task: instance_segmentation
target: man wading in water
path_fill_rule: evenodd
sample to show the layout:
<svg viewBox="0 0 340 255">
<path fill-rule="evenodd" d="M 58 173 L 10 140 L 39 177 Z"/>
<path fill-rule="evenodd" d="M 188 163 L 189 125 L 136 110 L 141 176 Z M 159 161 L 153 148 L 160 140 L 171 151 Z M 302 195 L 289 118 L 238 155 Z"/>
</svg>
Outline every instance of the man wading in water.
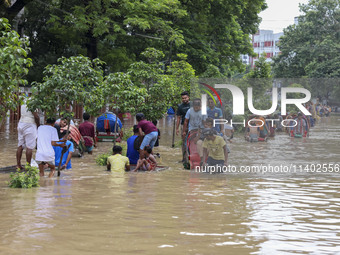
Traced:
<svg viewBox="0 0 340 255">
<path fill-rule="evenodd" d="M 91 116 L 87 113 L 84 113 L 83 116 L 84 121 L 83 123 L 79 125 L 79 131 L 83 138 L 85 142 L 86 150 L 89 154 L 92 154 L 93 147 L 97 147 L 95 136 L 95 129 L 94 124 L 93 124 L 89 121 L 90 117 Z"/>
<path fill-rule="evenodd" d="M 190 100 L 188 92 L 184 92 L 182 93 L 181 94 L 182 104 L 179 105 L 177 111 L 176 116 L 177 114 L 176 129 L 176 135 L 182 134 L 184 130 L 183 129 L 184 122 L 185 120 L 185 116 L 187 112 L 190 108 Z M 182 136 L 182 162 L 186 161 L 185 160 L 186 147 L 185 142 L 185 137 L 183 138 Z M 181 129 L 180 131 L 179 127 L 181 123 Z"/>
<path fill-rule="evenodd" d="M 40 124 L 39 121 L 39 117 L 37 112 L 29 112 L 25 104 L 21 106 L 21 117 L 18 124 L 18 146 L 16 155 L 17 161 L 17 168 L 22 169 L 21 160 L 23 150 L 26 148 L 26 159 L 27 163 L 31 163 L 33 149 L 35 149 L 36 145 L 37 132 L 37 128 Z"/>
<path fill-rule="evenodd" d="M 36 162 L 38 163 L 41 177 L 44 176 L 44 165 L 47 163 L 51 171 L 48 177 L 53 177 L 55 170 L 55 152 L 53 146 L 65 147 L 66 138 L 59 140 L 57 130 L 54 126 L 55 122 L 55 118 L 48 118 L 46 121 L 46 125 L 43 125 L 38 128 L 37 149 L 36 156 Z M 61 142 L 63 143 L 56 143 Z"/>
</svg>

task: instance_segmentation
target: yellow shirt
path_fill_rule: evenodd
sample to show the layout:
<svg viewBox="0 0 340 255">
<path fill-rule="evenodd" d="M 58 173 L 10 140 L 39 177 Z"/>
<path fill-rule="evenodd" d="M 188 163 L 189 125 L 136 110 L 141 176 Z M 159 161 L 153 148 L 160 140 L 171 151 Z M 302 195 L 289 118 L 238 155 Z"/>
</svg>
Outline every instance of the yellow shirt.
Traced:
<svg viewBox="0 0 340 255">
<path fill-rule="evenodd" d="M 125 172 L 125 166 L 127 166 L 129 165 L 129 161 L 128 157 L 120 155 L 119 153 L 108 157 L 107 159 L 107 163 L 111 165 L 111 171 L 114 172 Z"/>
<path fill-rule="evenodd" d="M 215 136 L 215 140 L 212 141 L 212 140 L 205 139 L 203 143 L 203 148 L 204 148 L 208 149 L 209 153 L 209 157 L 210 157 L 216 160 L 225 160 L 225 156 L 223 147 L 227 144 L 221 136 Z"/>
</svg>

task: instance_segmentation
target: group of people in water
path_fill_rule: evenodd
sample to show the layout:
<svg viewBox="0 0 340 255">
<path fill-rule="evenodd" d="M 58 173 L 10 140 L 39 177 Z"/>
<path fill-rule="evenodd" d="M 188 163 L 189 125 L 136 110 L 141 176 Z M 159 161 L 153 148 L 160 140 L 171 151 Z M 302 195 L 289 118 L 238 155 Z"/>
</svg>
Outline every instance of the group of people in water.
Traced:
<svg viewBox="0 0 340 255">
<path fill-rule="evenodd" d="M 136 114 L 136 119 L 138 124 L 133 126 L 133 135 L 127 139 L 127 152 L 126 156 L 122 156 L 122 147 L 117 145 L 113 146 L 113 155 L 108 157 L 107 162 L 107 169 L 113 172 L 136 171 L 140 170 L 145 171 L 154 171 L 157 166 L 157 162 L 155 157 L 153 153 L 153 148 L 159 144 L 160 135 L 160 131 L 156 126 L 158 121 L 147 121 L 143 113 Z M 134 169 L 131 168 L 131 165 L 134 166 Z"/>
<path fill-rule="evenodd" d="M 40 119 L 38 113 L 29 111 L 24 103 L 21 107 L 21 117 L 18 124 L 18 144 L 16 156 L 18 169 L 21 169 L 25 168 L 21 165 L 21 159 L 24 148 L 26 151 L 26 162 L 32 165 L 37 164 L 39 168 L 40 176 L 44 176 L 44 171 L 46 168 L 50 168 L 50 172 L 49 177 L 54 177 L 56 167 L 57 165 L 59 170 L 72 168 L 71 161 L 72 156 L 75 151 L 75 147 L 74 144 L 79 145 L 81 141 L 85 147 L 84 149 L 90 154 L 92 154 L 93 147 L 96 147 L 95 131 L 94 124 L 89 121 L 90 115 L 86 113 L 83 114 L 84 122 L 77 128 L 72 121 L 69 126 L 66 119 L 47 118 L 45 125 L 40 125 Z M 37 149 L 34 161 L 32 157 L 32 153 L 35 148 Z"/>
<path fill-rule="evenodd" d="M 51 170 L 49 177 L 54 176 L 55 166 L 59 166 L 60 169 L 71 169 L 71 158 L 76 146 L 83 142 L 86 151 L 91 155 L 93 148 L 97 146 L 94 124 L 89 121 L 91 115 L 83 113 L 84 122 L 77 128 L 72 121 L 69 125 L 65 119 L 57 120 L 53 118 L 48 118 L 45 125 L 40 125 L 37 113 L 28 111 L 24 104 L 21 108 L 21 118 L 18 125 L 17 167 L 22 169 L 21 160 L 22 152 L 26 147 L 26 162 L 31 162 L 33 149 L 37 147 L 35 162 L 39 165 L 40 176 L 44 176 L 44 169 L 48 166 Z M 228 143 L 232 143 L 234 131 L 233 126 L 222 121 L 215 121 L 223 119 L 223 111 L 217 107 L 214 98 L 209 98 L 207 104 L 207 113 L 203 115 L 201 109 L 202 104 L 201 99 L 195 98 L 191 104 L 188 91 L 181 94 L 182 103 L 178 106 L 176 114 L 177 119 L 176 134 L 181 135 L 182 145 L 182 162 L 185 168 L 190 169 L 200 166 L 227 166 L 230 151 Z M 112 150 L 113 154 L 107 158 L 107 169 L 113 172 L 122 172 L 132 170 L 154 171 L 157 166 L 156 156 L 153 152 L 153 148 L 159 144 L 160 133 L 156 122 L 147 121 L 143 113 L 137 113 L 136 117 L 137 125 L 133 126 L 133 135 L 127 139 L 127 155 L 123 156 L 121 146 L 115 145 Z M 244 138 L 250 142 L 267 141 L 268 137 L 273 137 L 277 131 L 284 131 L 292 137 L 307 137 L 319 116 L 328 116 L 331 110 L 327 105 L 315 104 L 309 102 L 303 106 L 312 114 L 307 116 L 302 113 L 290 114 L 283 116 L 279 113 L 272 116 L 250 116 L 246 124 Z M 277 120 L 274 124 L 273 120 Z"/>
<path fill-rule="evenodd" d="M 217 107 L 213 98 L 209 98 L 207 104 L 207 112 L 204 116 L 201 111 L 202 101 L 198 98 L 193 100 L 192 105 L 190 104 L 189 95 L 186 91 L 181 94 L 182 100 L 182 104 L 178 106 L 176 133 L 182 135 L 182 150 L 183 156 L 182 161 L 185 168 L 192 169 L 198 166 L 215 165 L 228 165 L 228 154 L 230 150 L 227 144 L 232 142 L 234 130 L 232 125 L 225 121 L 222 110 Z M 279 113 L 268 116 L 261 116 L 251 115 L 245 123 L 245 131 L 244 136 L 246 141 L 255 142 L 267 141 L 268 137 L 274 137 L 276 132 L 285 132 L 291 137 L 297 138 L 309 136 L 309 130 L 313 127 L 320 116 L 328 116 L 331 111 L 329 106 L 318 103 L 308 102 L 303 106 L 312 114 L 307 116 L 301 112 L 288 114 L 284 117 Z M 215 120 L 220 119 L 220 121 Z"/>
</svg>

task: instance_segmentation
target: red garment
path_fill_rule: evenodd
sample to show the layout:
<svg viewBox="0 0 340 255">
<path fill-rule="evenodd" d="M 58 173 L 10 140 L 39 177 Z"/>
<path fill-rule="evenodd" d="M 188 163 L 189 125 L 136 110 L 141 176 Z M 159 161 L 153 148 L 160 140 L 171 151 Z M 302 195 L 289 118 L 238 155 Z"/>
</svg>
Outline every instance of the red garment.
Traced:
<svg viewBox="0 0 340 255">
<path fill-rule="evenodd" d="M 88 121 L 86 121 L 81 124 L 80 123 L 79 129 L 80 133 L 83 137 L 85 142 L 85 146 L 92 146 L 95 138 L 95 129 L 94 124 Z"/>
<path fill-rule="evenodd" d="M 76 144 L 79 144 L 79 142 L 82 138 L 77 127 L 73 125 L 70 125 L 69 131 L 69 135 Z M 67 130 L 68 128 L 67 124 L 65 127 L 61 128 L 61 132 Z"/>
<path fill-rule="evenodd" d="M 146 135 L 152 132 L 157 131 L 158 131 L 157 127 L 151 122 L 143 119 L 144 120 L 139 121 L 137 127 L 142 129 L 142 130 L 145 134 Z"/>
<path fill-rule="evenodd" d="M 150 171 L 155 169 L 156 168 L 156 164 L 152 161 L 149 159 L 149 157 L 146 159 L 149 165 L 150 165 L 150 170 L 149 168 Z"/>
</svg>

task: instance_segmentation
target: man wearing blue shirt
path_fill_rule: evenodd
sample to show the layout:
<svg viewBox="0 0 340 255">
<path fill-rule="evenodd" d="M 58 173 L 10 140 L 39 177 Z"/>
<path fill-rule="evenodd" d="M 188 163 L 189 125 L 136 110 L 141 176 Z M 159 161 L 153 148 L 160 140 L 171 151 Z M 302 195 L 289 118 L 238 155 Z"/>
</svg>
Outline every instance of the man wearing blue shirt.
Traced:
<svg viewBox="0 0 340 255">
<path fill-rule="evenodd" d="M 127 141 L 127 152 L 126 156 L 129 158 L 130 164 L 137 164 L 137 162 L 140 156 L 138 151 L 134 148 L 134 144 L 136 139 L 137 138 L 139 133 L 139 129 L 138 129 L 137 125 L 134 125 L 133 128 L 134 135 L 128 138 Z"/>
<path fill-rule="evenodd" d="M 213 99 L 211 98 L 208 99 L 208 104 L 207 115 L 209 118 L 216 119 L 223 119 L 222 109 L 215 107 L 215 103 Z M 223 124 L 218 124 L 214 126 L 214 129 L 219 133 L 223 133 L 224 135 L 224 131 Z"/>
<path fill-rule="evenodd" d="M 70 169 L 72 168 L 71 163 L 72 152 L 74 152 L 74 146 L 72 142 L 68 140 L 68 136 L 66 139 L 67 139 L 65 148 L 67 149 L 65 153 L 63 155 L 61 166 L 60 170 L 61 169 Z M 58 146 L 53 146 L 53 148 L 55 152 L 55 166 L 59 167 L 60 160 L 62 153 L 63 148 Z M 65 132 L 61 133 L 61 141 L 66 135 L 67 131 L 63 131 Z M 58 145 L 61 142 L 57 142 Z"/>
</svg>

